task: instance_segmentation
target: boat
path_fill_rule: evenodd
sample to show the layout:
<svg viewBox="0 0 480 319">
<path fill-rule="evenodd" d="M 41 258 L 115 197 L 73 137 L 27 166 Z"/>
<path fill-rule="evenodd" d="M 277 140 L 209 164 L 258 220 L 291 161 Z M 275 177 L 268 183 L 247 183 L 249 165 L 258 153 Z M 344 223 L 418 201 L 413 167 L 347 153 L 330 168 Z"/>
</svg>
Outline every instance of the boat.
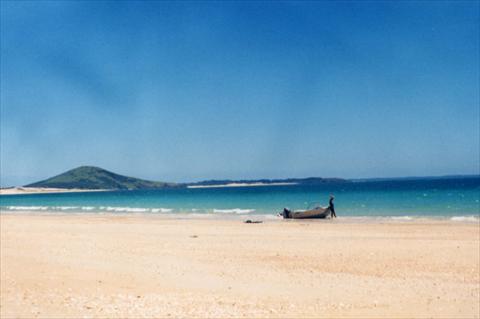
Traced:
<svg viewBox="0 0 480 319">
<path fill-rule="evenodd" d="M 308 210 L 300 210 L 294 211 L 287 209 L 289 208 L 284 208 L 284 209 L 281 215 L 282 215 L 284 219 L 304 219 L 311 218 L 324 219 L 330 217 L 331 213 L 329 207 L 316 207 L 316 208 Z"/>
</svg>

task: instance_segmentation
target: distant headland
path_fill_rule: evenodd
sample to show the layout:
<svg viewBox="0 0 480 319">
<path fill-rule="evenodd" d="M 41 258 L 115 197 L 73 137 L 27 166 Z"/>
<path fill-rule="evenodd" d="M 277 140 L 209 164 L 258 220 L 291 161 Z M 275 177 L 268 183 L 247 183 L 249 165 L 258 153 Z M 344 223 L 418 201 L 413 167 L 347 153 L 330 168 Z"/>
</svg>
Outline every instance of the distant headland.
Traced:
<svg viewBox="0 0 480 319">
<path fill-rule="evenodd" d="M 159 189 L 166 188 L 183 187 L 182 184 L 152 181 L 140 179 L 132 177 L 123 176 L 101 168 L 92 166 L 81 166 L 45 180 L 23 186 L 26 188 L 54 188 L 61 189 L 110 190 L 128 190 L 151 189 Z"/>
<path fill-rule="evenodd" d="M 99 167 L 91 166 L 81 166 L 50 178 L 23 186 L 24 187 L 10 188 L 10 192 L 5 189 L 1 190 L 3 194 L 35 193 L 58 192 L 70 191 L 119 190 L 150 190 L 172 188 L 202 188 L 225 187 L 264 186 L 297 185 L 297 184 L 308 185 L 316 185 L 328 183 L 340 183 L 349 182 L 348 180 L 337 178 L 321 178 L 317 177 L 301 178 L 275 179 L 241 180 L 211 180 L 189 183 L 176 183 L 146 180 L 117 174 Z"/>
<path fill-rule="evenodd" d="M 380 183 L 391 182 L 405 182 L 426 179 L 438 180 L 439 179 L 471 179 L 469 178 L 479 179 L 480 175 L 474 175 L 427 177 L 380 178 L 358 179 L 326 178 L 315 177 L 301 178 L 271 179 L 214 180 L 186 183 L 178 183 L 146 180 L 117 174 L 99 167 L 91 166 L 81 166 L 50 178 L 23 186 L 19 187 L 0 188 L 0 195 L 26 194 L 39 193 L 52 193 L 98 191 L 135 190 L 150 190 L 180 188 L 209 188 L 232 187 L 278 186 L 297 185 L 309 186 L 335 184 L 366 182 Z"/>
</svg>

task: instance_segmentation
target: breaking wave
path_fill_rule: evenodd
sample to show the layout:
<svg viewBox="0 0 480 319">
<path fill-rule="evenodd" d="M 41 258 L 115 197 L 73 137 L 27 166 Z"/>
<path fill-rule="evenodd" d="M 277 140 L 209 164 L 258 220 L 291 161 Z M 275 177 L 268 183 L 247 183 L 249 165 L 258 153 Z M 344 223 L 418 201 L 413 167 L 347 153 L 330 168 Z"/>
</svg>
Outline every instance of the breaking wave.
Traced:
<svg viewBox="0 0 480 319">
<path fill-rule="evenodd" d="M 213 209 L 214 214 L 215 213 L 234 214 L 248 214 L 256 211 L 254 210 L 256 209 L 244 209 L 237 208 L 233 209 Z"/>
<path fill-rule="evenodd" d="M 28 211 L 45 211 L 49 209 L 51 207 L 45 206 L 8 206 L 7 205 L 6 210 L 11 210 Z"/>
<path fill-rule="evenodd" d="M 478 216 L 455 216 L 449 219 L 453 221 L 466 222 L 478 222 L 480 221 L 480 217 Z"/>
<path fill-rule="evenodd" d="M 145 208 L 146 207 L 112 206 L 1 206 L 0 210 L 7 211 L 19 211 L 32 212 L 36 211 L 55 212 L 66 212 L 113 213 L 154 213 L 158 214 L 173 213 L 203 215 L 210 215 L 214 216 L 219 214 L 226 215 L 242 215 L 254 213 L 257 210 L 253 209 L 234 208 L 232 209 L 213 209 L 201 208 L 183 209 L 179 208 L 177 209 L 161 207 Z"/>
<path fill-rule="evenodd" d="M 123 212 L 146 212 L 149 210 L 146 208 L 141 208 L 123 207 L 106 207 L 105 209 L 106 211 Z"/>
<path fill-rule="evenodd" d="M 151 209 L 151 212 L 156 213 L 160 212 L 161 213 L 169 213 L 173 211 L 173 209 L 167 208 L 155 208 Z"/>
<path fill-rule="evenodd" d="M 179 208 L 157 207 L 140 207 L 118 206 L 46 206 L 23 206 L 0 206 L 0 211 L 5 212 L 20 213 L 24 212 L 53 213 L 76 213 L 93 214 L 97 213 L 124 214 L 132 213 L 145 214 L 163 214 L 175 218 L 175 216 L 183 218 L 235 218 L 236 215 L 239 219 L 248 214 L 248 218 L 271 219 L 278 219 L 277 214 L 261 210 L 242 208 L 225 209 L 223 208 Z M 390 216 L 346 216 L 340 216 L 340 220 L 351 221 L 373 221 L 386 222 L 391 221 L 406 222 L 428 220 L 448 220 L 456 222 L 480 223 L 480 215 L 446 216 L 424 216 L 418 215 Z"/>
<path fill-rule="evenodd" d="M 409 216 L 394 216 L 392 217 L 391 218 L 391 219 L 396 220 L 413 220 L 413 217 Z"/>
<path fill-rule="evenodd" d="M 173 211 L 173 209 L 167 208 L 152 208 L 130 207 L 125 207 L 103 206 L 98 207 L 90 206 L 6 206 L 4 207 L 0 207 L 1 210 L 10 211 L 74 211 L 78 212 L 82 211 L 101 212 L 113 212 L 136 213 L 168 213 Z"/>
</svg>

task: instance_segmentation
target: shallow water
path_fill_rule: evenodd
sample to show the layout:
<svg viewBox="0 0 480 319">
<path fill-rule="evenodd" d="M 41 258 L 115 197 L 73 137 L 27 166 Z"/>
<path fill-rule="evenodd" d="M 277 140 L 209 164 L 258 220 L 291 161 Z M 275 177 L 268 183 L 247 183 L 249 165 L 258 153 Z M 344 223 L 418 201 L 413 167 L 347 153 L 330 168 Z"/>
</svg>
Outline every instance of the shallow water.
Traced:
<svg viewBox="0 0 480 319">
<path fill-rule="evenodd" d="M 480 177 L 433 179 L 355 182 L 314 186 L 296 185 L 253 187 L 218 188 L 198 189 L 175 189 L 132 191 L 15 195 L 0 196 L 0 211 L 12 213 L 16 212 L 75 213 L 108 213 L 119 214 L 126 213 L 163 214 L 195 217 L 260 216 L 264 218 L 273 218 L 285 207 L 296 209 L 306 209 L 318 205 L 327 206 L 329 194 L 335 194 L 335 208 L 338 216 L 351 217 L 387 217 L 398 220 L 408 220 L 412 218 L 430 217 L 447 218 L 459 221 L 477 221 L 480 214 Z"/>
</svg>

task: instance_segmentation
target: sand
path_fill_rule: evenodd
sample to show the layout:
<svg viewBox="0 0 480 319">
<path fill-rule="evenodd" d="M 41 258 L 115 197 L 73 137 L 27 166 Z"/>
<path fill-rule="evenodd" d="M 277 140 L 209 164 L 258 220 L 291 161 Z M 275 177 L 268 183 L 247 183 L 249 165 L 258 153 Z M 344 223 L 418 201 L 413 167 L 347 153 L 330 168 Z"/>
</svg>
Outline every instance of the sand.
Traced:
<svg viewBox="0 0 480 319">
<path fill-rule="evenodd" d="M 55 193 L 61 193 L 82 192 L 92 192 L 109 191 L 107 190 L 98 189 L 96 190 L 82 189 L 78 189 L 52 188 L 30 187 L 12 187 L 10 188 L 4 188 L 0 189 L 0 195 L 11 195 L 28 194 L 32 194 Z"/>
<path fill-rule="evenodd" d="M 370 223 L 331 221 L 267 221 L 261 224 L 246 224 L 236 220 L 178 220 L 141 216 L 104 216 L 80 215 L 66 216 L 1 214 L 1 284 L 0 313 L 2 318 L 20 317 L 37 318 L 128 317 L 249 317 L 296 318 L 300 317 L 423 318 L 480 318 L 480 224 L 447 221 Z"/>
<path fill-rule="evenodd" d="M 204 185 L 190 185 L 186 187 L 189 188 L 219 188 L 240 187 L 253 187 L 272 186 L 283 186 L 292 185 L 296 185 L 299 183 L 283 182 L 278 182 L 268 183 L 260 182 L 256 182 L 254 183 L 230 183 L 226 184 Z"/>
</svg>

